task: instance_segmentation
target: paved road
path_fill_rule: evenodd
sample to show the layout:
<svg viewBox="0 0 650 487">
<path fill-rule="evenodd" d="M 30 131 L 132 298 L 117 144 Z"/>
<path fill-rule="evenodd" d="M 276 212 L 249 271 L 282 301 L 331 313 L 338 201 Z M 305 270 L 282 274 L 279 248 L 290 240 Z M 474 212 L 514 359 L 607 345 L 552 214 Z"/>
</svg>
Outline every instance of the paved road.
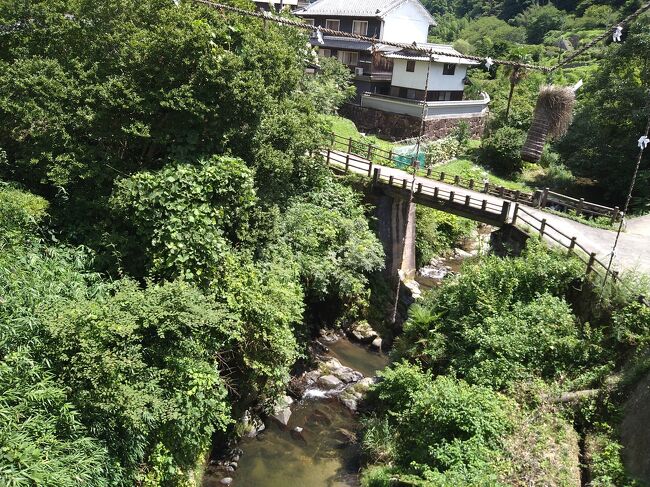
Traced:
<svg viewBox="0 0 650 487">
<path fill-rule="evenodd" d="M 630 220 L 627 224 L 627 230 L 621 234 L 614 260 L 613 268 L 622 271 L 635 271 L 650 274 L 650 215 Z M 595 252 L 600 262 L 607 263 L 616 237 L 616 232 L 592 227 L 552 213 L 526 206 L 522 206 L 526 211 L 540 219 L 546 219 L 548 224 L 570 237 L 575 236 L 580 244 L 591 252 Z M 444 183 L 424 177 L 418 176 L 415 181 L 436 186 L 447 191 L 453 190 L 456 194 L 462 196 L 469 195 L 481 200 L 486 199 L 491 202 L 502 205 L 504 200 L 497 197 Z M 399 169 L 373 164 L 373 168 L 381 168 L 381 174 L 401 179 L 412 177 L 407 172 Z M 344 165 L 345 159 L 345 153 L 331 152 L 331 162 Z M 350 167 L 351 171 L 361 174 L 368 174 L 362 169 Z"/>
</svg>

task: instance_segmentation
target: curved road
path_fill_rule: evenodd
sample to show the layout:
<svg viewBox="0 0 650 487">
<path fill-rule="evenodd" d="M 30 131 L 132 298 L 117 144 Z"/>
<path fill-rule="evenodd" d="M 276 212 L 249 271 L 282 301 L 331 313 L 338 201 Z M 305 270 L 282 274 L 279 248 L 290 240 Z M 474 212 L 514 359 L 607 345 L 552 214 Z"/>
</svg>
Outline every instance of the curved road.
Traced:
<svg viewBox="0 0 650 487">
<path fill-rule="evenodd" d="M 613 268 L 620 271 L 633 271 L 650 274 L 650 215 L 632 219 L 627 222 L 626 231 L 621 234 L 614 259 Z M 571 237 L 575 236 L 578 243 L 590 251 L 596 253 L 598 259 L 607 265 L 616 236 L 616 232 L 592 227 L 561 216 L 528 206 L 520 205 L 524 210 L 540 219 L 546 219 L 547 223 L 561 232 Z M 429 178 L 418 176 L 416 182 L 435 186 L 448 191 L 452 190 L 458 195 L 469 195 L 480 200 L 484 199 L 502 206 L 504 200 L 498 197 L 437 181 Z M 392 176 L 400 179 L 413 177 L 408 173 L 402 170 L 373 163 L 373 168 L 381 168 L 381 175 Z M 331 150 L 330 157 L 330 165 L 345 166 L 345 153 Z M 350 166 L 350 171 L 360 174 L 367 174 L 366 170 Z M 355 160 L 369 162 L 354 155 Z M 514 210 L 514 203 L 511 209 L 511 218 Z"/>
</svg>

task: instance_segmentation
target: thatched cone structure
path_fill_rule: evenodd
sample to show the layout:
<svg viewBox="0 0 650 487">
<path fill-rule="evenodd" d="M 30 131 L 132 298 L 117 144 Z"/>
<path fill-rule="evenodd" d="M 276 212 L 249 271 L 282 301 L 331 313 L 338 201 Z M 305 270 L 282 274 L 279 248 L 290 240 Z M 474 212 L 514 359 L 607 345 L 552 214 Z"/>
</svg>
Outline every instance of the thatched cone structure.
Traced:
<svg viewBox="0 0 650 487">
<path fill-rule="evenodd" d="M 570 87 L 544 86 L 541 90 L 526 141 L 521 151 L 521 156 L 523 160 L 536 163 L 540 161 L 544 146 L 548 137 L 558 137 L 564 135 L 567 131 L 572 119 L 575 100 L 575 93 Z"/>
</svg>

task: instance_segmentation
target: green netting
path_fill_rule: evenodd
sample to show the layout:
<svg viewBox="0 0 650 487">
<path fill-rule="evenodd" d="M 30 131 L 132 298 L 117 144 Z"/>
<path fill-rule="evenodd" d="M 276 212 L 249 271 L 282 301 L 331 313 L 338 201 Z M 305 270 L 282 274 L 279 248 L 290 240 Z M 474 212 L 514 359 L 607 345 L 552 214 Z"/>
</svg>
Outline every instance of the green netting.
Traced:
<svg viewBox="0 0 650 487">
<path fill-rule="evenodd" d="M 403 169 L 410 167 L 417 154 L 418 165 L 419 169 L 425 167 L 425 154 L 422 149 L 418 155 L 416 150 L 417 146 L 415 145 L 411 145 L 394 148 L 393 151 L 393 161 L 398 168 Z"/>
</svg>

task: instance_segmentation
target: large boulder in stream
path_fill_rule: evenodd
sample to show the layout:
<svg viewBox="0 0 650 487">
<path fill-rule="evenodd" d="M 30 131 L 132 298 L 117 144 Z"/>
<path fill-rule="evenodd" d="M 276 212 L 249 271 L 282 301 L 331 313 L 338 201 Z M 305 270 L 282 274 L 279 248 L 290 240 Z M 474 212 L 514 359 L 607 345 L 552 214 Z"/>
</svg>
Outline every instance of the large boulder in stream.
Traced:
<svg viewBox="0 0 650 487">
<path fill-rule="evenodd" d="M 270 417 L 277 422 L 280 426 L 284 427 L 288 426 L 289 420 L 291 416 L 292 412 L 290 407 L 293 403 L 293 399 L 289 396 L 285 396 L 279 400 L 276 405 L 273 412 Z"/>
<path fill-rule="evenodd" d="M 333 389 L 339 387 L 342 383 L 342 381 L 334 375 L 329 374 L 322 376 L 318 379 L 318 385 L 326 389 Z"/>
<path fill-rule="evenodd" d="M 379 336 L 377 332 L 370 326 L 368 322 L 364 320 L 355 323 L 350 326 L 349 331 L 349 335 L 354 339 L 362 343 L 370 343 Z"/>
<path fill-rule="evenodd" d="M 340 402 L 352 412 L 357 412 L 359 402 L 363 399 L 370 386 L 374 384 L 378 381 L 378 378 L 374 377 L 372 378 L 364 378 L 358 382 L 349 386 L 341 392 L 341 393 L 338 397 Z"/>
</svg>

